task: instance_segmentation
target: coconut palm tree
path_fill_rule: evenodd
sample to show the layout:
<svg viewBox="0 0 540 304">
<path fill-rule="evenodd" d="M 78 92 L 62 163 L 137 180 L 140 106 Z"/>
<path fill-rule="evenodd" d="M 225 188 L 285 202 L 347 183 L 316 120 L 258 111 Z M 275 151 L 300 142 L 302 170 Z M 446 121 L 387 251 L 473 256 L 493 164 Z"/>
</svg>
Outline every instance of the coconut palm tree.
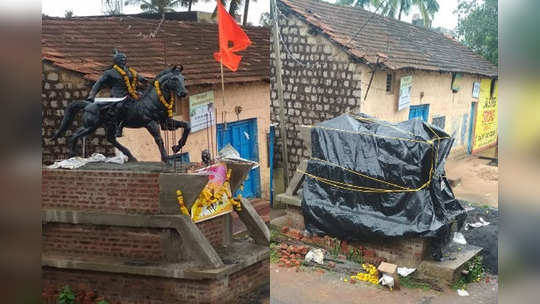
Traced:
<svg viewBox="0 0 540 304">
<path fill-rule="evenodd" d="M 409 14 L 412 7 L 417 7 L 421 13 L 424 23 L 425 27 L 431 27 L 431 23 L 435 13 L 439 10 L 439 5 L 437 0 L 371 0 L 372 4 L 376 7 L 382 6 L 381 14 L 395 18 L 401 21 L 402 14 Z"/>
<path fill-rule="evenodd" d="M 337 0 L 336 3 L 342 5 L 363 8 L 373 7 L 376 8 L 376 12 L 380 14 L 401 20 L 402 15 L 406 15 L 409 14 L 412 7 L 417 7 L 420 11 L 426 27 L 430 27 L 434 15 L 439 9 L 439 5 L 437 0 Z"/>
<path fill-rule="evenodd" d="M 244 9 L 243 20 L 242 25 L 245 26 L 247 25 L 247 19 L 249 8 L 250 0 L 244 0 Z M 251 1 L 255 2 L 258 0 L 252 0 Z"/>
<path fill-rule="evenodd" d="M 205 2 L 209 2 L 211 0 L 181 0 L 181 6 L 186 7 L 188 8 L 188 12 L 190 12 L 192 10 L 192 6 L 195 4 L 199 3 L 199 1 Z"/>
<path fill-rule="evenodd" d="M 344 6 L 349 6 L 361 8 L 366 8 L 369 3 L 373 1 L 369 0 L 337 0 L 336 3 L 337 4 Z"/>
<path fill-rule="evenodd" d="M 140 9 L 144 11 L 144 12 L 155 13 L 163 14 L 167 12 L 174 12 L 174 8 L 182 5 L 183 0 L 126 0 L 124 5 L 132 5 L 130 4 L 140 5 Z"/>
<path fill-rule="evenodd" d="M 242 3 L 243 0 L 231 0 L 230 3 L 228 13 L 233 17 L 237 15 L 240 7 L 241 7 Z M 217 0 L 219 1 L 223 4 L 225 8 L 227 7 L 226 2 L 226 0 Z M 217 4 L 212 16 L 215 17 L 217 13 Z"/>
</svg>

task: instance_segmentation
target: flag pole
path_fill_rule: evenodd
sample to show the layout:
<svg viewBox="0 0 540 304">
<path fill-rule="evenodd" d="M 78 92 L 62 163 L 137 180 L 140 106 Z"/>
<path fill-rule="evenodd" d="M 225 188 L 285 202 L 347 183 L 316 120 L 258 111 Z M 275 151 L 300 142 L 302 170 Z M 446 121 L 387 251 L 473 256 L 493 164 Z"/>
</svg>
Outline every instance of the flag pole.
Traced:
<svg viewBox="0 0 540 304">
<path fill-rule="evenodd" d="M 223 127 L 222 132 L 225 132 L 226 128 L 227 130 L 227 125 L 225 119 L 225 99 L 224 80 L 224 75 L 223 64 L 221 60 L 220 61 L 221 78 L 222 98 L 222 107 L 223 105 L 222 114 L 222 119 Z M 217 137 L 216 140 L 216 154 L 215 154 L 217 157 Z M 217 132 L 217 127 L 216 129 L 216 134 Z"/>
</svg>

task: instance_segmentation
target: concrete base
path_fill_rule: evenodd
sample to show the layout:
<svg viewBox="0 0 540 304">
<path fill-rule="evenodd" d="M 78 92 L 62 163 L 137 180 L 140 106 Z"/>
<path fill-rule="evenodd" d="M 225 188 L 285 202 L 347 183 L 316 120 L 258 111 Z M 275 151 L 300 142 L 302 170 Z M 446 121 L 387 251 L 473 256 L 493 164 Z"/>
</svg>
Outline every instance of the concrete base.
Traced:
<svg viewBox="0 0 540 304">
<path fill-rule="evenodd" d="M 461 245 L 454 243 L 450 243 L 444 251 L 445 260 L 440 262 L 429 260 L 422 261 L 418 267 L 417 272 L 418 277 L 423 279 L 434 280 L 442 284 L 452 285 L 460 276 L 465 264 L 481 252 L 482 248 L 471 245 Z"/>
<path fill-rule="evenodd" d="M 276 201 L 280 204 L 284 205 L 285 206 L 290 206 L 301 207 L 301 197 L 296 195 L 293 195 L 285 193 L 280 194 L 276 196 Z"/>
<path fill-rule="evenodd" d="M 46 266 L 42 267 L 42 283 L 46 291 L 55 290 L 55 294 L 46 296 L 42 299 L 43 303 L 56 303 L 58 291 L 68 284 L 76 292 L 95 292 L 97 296 L 105 298 L 110 303 L 123 303 L 127 304 L 146 303 L 162 304 L 177 303 L 237 303 L 238 298 L 264 285 L 269 284 L 269 258 L 246 267 L 238 268 L 228 275 L 212 278 L 193 279 L 152 276 L 124 273 L 118 273 L 60 268 Z"/>
</svg>

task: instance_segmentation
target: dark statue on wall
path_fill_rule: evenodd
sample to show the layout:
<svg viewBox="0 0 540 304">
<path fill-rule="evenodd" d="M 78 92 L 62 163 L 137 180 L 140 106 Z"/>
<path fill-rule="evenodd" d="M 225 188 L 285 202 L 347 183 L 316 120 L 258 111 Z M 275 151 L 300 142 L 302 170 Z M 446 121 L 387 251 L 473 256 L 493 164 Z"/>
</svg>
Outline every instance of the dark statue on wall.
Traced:
<svg viewBox="0 0 540 304">
<path fill-rule="evenodd" d="M 129 161 L 137 161 L 127 148 L 121 145 L 116 139 L 122 127 L 133 128 L 140 128 L 145 127 L 152 136 L 159 148 L 162 161 L 166 162 L 168 158 L 160 132 L 160 125 L 163 130 L 175 130 L 183 127 L 183 134 L 177 144 L 172 147 L 173 152 L 177 153 L 185 144 L 190 131 L 190 123 L 172 119 L 173 106 L 176 99 L 187 96 L 188 92 L 185 87 L 182 66 L 176 66 L 163 70 L 153 79 L 146 90 L 140 97 L 136 90 L 137 82 L 148 82 L 145 78 L 138 75 L 136 71 L 126 66 L 126 56 L 115 50 L 112 67 L 104 72 L 103 76 L 95 83 L 87 99 L 72 102 L 65 110 L 65 114 L 60 127 L 53 137 L 55 139 L 63 135 L 70 126 L 75 116 L 79 111 L 83 110 L 82 119 L 82 127 L 75 131 L 68 142 L 71 156 L 77 155 L 77 141 L 81 138 L 95 132 L 97 128 L 103 126 L 105 130 L 107 139 L 111 143 L 123 153 L 128 156 Z M 111 88 L 111 97 L 120 97 L 118 101 L 100 101 L 94 97 L 104 85 Z"/>
</svg>

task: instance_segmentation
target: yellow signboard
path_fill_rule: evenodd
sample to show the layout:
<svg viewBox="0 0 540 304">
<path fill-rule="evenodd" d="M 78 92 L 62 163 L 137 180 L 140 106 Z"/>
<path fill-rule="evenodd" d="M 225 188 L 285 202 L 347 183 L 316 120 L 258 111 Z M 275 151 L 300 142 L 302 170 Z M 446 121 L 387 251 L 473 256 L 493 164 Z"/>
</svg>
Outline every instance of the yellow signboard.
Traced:
<svg viewBox="0 0 540 304">
<path fill-rule="evenodd" d="M 495 80 L 493 91 L 491 87 L 492 81 L 491 79 L 481 79 L 480 90 L 477 113 L 476 116 L 476 121 L 474 137 L 474 143 L 473 150 L 490 145 L 496 142 L 498 134 L 497 127 L 497 102 L 498 82 Z"/>
</svg>

